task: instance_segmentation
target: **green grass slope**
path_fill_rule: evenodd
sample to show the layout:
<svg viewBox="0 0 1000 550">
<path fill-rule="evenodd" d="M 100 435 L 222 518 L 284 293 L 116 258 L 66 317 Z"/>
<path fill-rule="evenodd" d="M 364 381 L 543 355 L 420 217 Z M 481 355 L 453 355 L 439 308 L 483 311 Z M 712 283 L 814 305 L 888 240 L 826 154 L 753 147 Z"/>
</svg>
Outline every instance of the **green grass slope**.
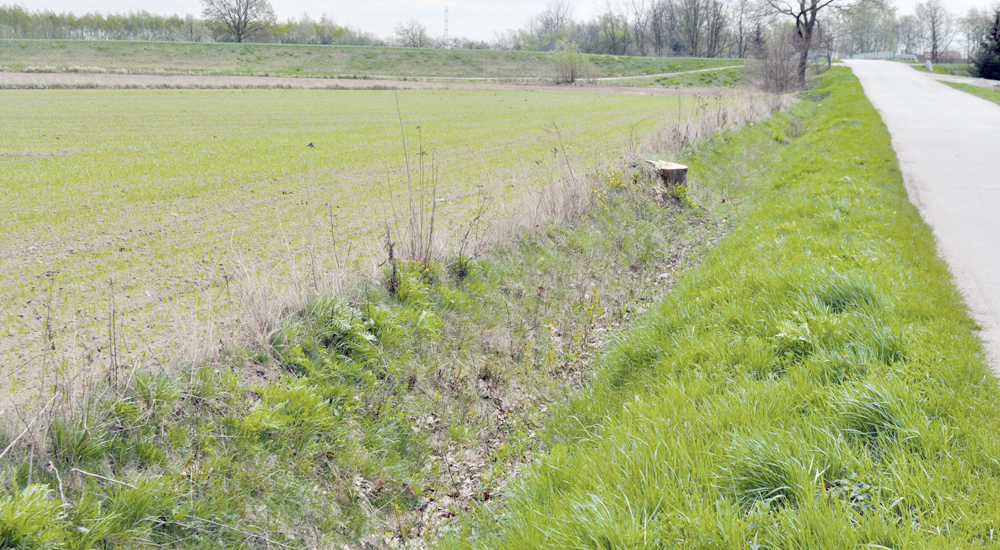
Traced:
<svg viewBox="0 0 1000 550">
<path fill-rule="evenodd" d="M 790 116 L 759 129 L 756 139 L 784 142 L 765 182 L 742 190 L 760 201 L 723 242 L 632 330 L 613 346 L 590 389 L 556 416 L 546 437 L 550 449 L 546 457 L 527 472 L 494 522 L 503 536 L 478 542 L 500 548 L 977 548 L 992 546 L 998 536 L 1000 394 L 946 266 L 936 257 L 933 236 L 907 198 L 887 131 L 848 69 L 835 68 Z M 747 144 L 724 137 L 691 160 L 693 176 Z"/>
<path fill-rule="evenodd" d="M 466 78 L 554 78 L 557 54 L 536 52 L 491 51 L 335 46 L 311 46 L 264 44 L 192 43 L 153 42 L 0 40 L 0 66 L 14 71 L 33 70 L 101 70 L 141 73 L 153 72 L 211 74 L 328 77 L 374 77 L 378 76 Z M 599 77 L 635 76 L 738 65 L 745 60 L 721 59 L 636 57 L 622 56 L 586 55 Z"/>
<path fill-rule="evenodd" d="M 742 83 L 746 77 L 744 67 L 701 72 L 662 76 L 655 79 L 656 84 L 665 87 L 723 87 L 732 88 Z"/>
</svg>

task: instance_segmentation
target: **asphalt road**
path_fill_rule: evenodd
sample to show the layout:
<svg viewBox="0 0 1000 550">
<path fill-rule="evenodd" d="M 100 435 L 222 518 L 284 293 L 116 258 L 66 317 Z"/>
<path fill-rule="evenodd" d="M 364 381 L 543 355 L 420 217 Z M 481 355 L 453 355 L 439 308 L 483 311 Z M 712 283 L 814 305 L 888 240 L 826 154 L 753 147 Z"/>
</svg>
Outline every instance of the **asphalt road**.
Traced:
<svg viewBox="0 0 1000 550">
<path fill-rule="evenodd" d="M 1000 105 L 954 89 L 900 62 L 852 60 L 847 63 L 860 80 L 866 94 L 888 127 L 910 197 L 933 228 L 938 244 L 975 319 L 984 328 L 980 333 L 994 371 L 1000 374 L 1000 332 L 997 322 L 1000 317 Z"/>
</svg>

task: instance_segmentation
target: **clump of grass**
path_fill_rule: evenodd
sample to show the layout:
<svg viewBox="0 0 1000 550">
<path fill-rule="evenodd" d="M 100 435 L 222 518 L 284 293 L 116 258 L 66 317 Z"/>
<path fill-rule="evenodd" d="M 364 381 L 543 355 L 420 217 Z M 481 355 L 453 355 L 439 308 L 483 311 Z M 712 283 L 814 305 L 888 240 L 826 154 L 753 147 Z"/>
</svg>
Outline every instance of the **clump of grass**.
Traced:
<svg viewBox="0 0 1000 550">
<path fill-rule="evenodd" d="M 846 391 L 835 399 L 835 408 L 840 411 L 841 431 L 848 437 L 861 443 L 869 451 L 879 454 L 888 446 L 917 437 L 919 433 L 911 424 L 908 413 L 904 408 L 906 400 L 900 396 L 908 392 L 870 381 L 865 381 L 856 389 Z"/>
<path fill-rule="evenodd" d="M 870 306 L 878 307 L 873 286 L 851 277 L 838 274 L 834 274 L 816 285 L 814 292 L 818 299 L 835 314 L 840 314 L 855 308 Z"/>
<path fill-rule="evenodd" d="M 178 398 L 178 391 L 176 381 L 167 375 L 148 372 L 138 372 L 134 378 L 133 383 L 133 389 L 136 397 L 143 406 L 155 414 L 172 408 Z"/>
<path fill-rule="evenodd" d="M 103 432 L 103 427 L 86 418 L 55 418 L 48 430 L 54 457 L 63 465 L 86 465 L 102 457 L 108 445 L 108 441 Z"/>
<path fill-rule="evenodd" d="M 758 504 L 770 507 L 793 505 L 804 497 L 805 488 L 802 483 L 802 473 L 812 470 L 796 456 L 796 452 L 787 448 L 776 448 L 774 440 L 761 440 L 752 437 L 740 443 L 738 448 L 739 456 L 734 459 L 734 465 L 731 472 L 736 498 L 740 505 L 748 508 Z"/>
<path fill-rule="evenodd" d="M 730 465 L 723 467 L 731 496 L 744 511 L 764 517 L 782 507 L 810 506 L 810 502 L 829 487 L 839 486 L 839 480 L 853 476 L 842 440 L 835 434 L 822 431 L 804 435 L 793 433 L 762 433 L 756 430 L 736 434 L 727 460 Z"/>
</svg>

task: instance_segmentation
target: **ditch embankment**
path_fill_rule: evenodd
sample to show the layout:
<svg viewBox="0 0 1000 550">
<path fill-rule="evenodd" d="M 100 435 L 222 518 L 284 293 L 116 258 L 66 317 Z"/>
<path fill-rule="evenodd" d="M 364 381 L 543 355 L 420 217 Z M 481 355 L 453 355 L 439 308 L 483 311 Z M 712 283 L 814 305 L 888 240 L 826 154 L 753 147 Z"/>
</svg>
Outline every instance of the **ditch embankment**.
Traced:
<svg viewBox="0 0 1000 550">
<path fill-rule="evenodd" d="M 456 190 L 437 178 L 420 139 L 408 141 L 402 190 L 391 205 L 392 217 L 371 223 L 371 251 L 386 254 L 371 276 L 342 281 L 332 296 L 314 279 L 332 275 L 324 263 L 313 263 L 311 293 L 275 311 L 264 288 L 255 288 L 244 316 L 259 330 L 253 338 L 230 341 L 207 358 L 148 366 L 130 357 L 119 329 L 126 325 L 109 314 L 107 356 L 95 378 L 77 378 L 58 368 L 39 388 L 36 408 L 12 406 L 0 434 L 0 543 L 25 547 L 293 547 L 297 548 L 427 546 L 457 528 L 462 515 L 482 503 L 502 501 L 507 486 L 540 449 L 537 437 L 555 407 L 588 383 L 593 359 L 728 231 L 742 206 L 754 200 L 738 194 L 744 178 L 760 177 L 761 155 L 781 145 L 769 139 L 701 167 L 689 186 L 667 194 L 653 177 L 627 162 L 583 165 L 570 148 L 569 136 L 555 131 L 553 144 L 540 148 L 553 165 L 552 184 L 506 201 L 492 200 L 487 188 L 471 194 L 467 221 L 449 225 L 445 198 Z M 754 95 L 722 102 L 697 101 L 683 117 L 677 100 L 677 118 L 658 116 L 659 130 L 644 138 L 636 125 L 618 150 L 606 129 L 600 141 L 606 155 L 639 158 L 639 151 L 688 151 L 717 131 L 752 124 L 787 105 L 787 98 Z M 240 218 L 289 230 L 294 217 L 306 218 L 307 199 L 288 204 L 295 216 L 268 217 L 258 208 Z M 70 92 L 79 101 L 111 100 L 146 92 Z M 54 329 L 46 312 L 44 367 L 52 368 Z M 296 139 L 290 147 L 305 155 L 329 150 L 320 139 L 313 148 Z M 272 107 L 284 92 L 247 93 Z M 521 121 L 519 141 L 507 148 L 525 154 Z M 404 117 L 397 113 L 396 125 L 404 136 Z M 473 166 L 481 182 L 483 158 Z M 371 140 L 388 148 L 392 137 Z M 263 239 L 264 250 L 280 239 Z M 454 252 L 439 254 L 444 242 Z M 260 135 L 282 134 L 271 127 Z M 170 259 L 183 257 L 175 246 Z M 496 123 L 498 108 L 487 114 Z"/>
</svg>

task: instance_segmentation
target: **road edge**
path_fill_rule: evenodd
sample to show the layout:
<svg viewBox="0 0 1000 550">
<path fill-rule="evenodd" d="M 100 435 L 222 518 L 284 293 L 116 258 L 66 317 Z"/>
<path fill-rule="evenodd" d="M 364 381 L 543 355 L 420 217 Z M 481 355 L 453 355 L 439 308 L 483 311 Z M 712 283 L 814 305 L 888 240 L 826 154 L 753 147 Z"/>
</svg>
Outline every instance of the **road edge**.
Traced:
<svg viewBox="0 0 1000 550">
<path fill-rule="evenodd" d="M 933 215 L 922 200 L 916 175 L 904 166 L 903 162 L 897 159 L 909 200 L 918 210 L 925 223 L 931 228 L 938 251 L 938 256 L 944 260 L 951 274 L 953 283 L 961 294 L 970 316 L 978 324 L 978 329 L 974 331 L 979 338 L 988 363 L 995 376 L 1000 377 L 1000 326 L 986 304 L 977 286 L 956 251 L 954 244 L 938 230 L 938 226 Z"/>
</svg>

